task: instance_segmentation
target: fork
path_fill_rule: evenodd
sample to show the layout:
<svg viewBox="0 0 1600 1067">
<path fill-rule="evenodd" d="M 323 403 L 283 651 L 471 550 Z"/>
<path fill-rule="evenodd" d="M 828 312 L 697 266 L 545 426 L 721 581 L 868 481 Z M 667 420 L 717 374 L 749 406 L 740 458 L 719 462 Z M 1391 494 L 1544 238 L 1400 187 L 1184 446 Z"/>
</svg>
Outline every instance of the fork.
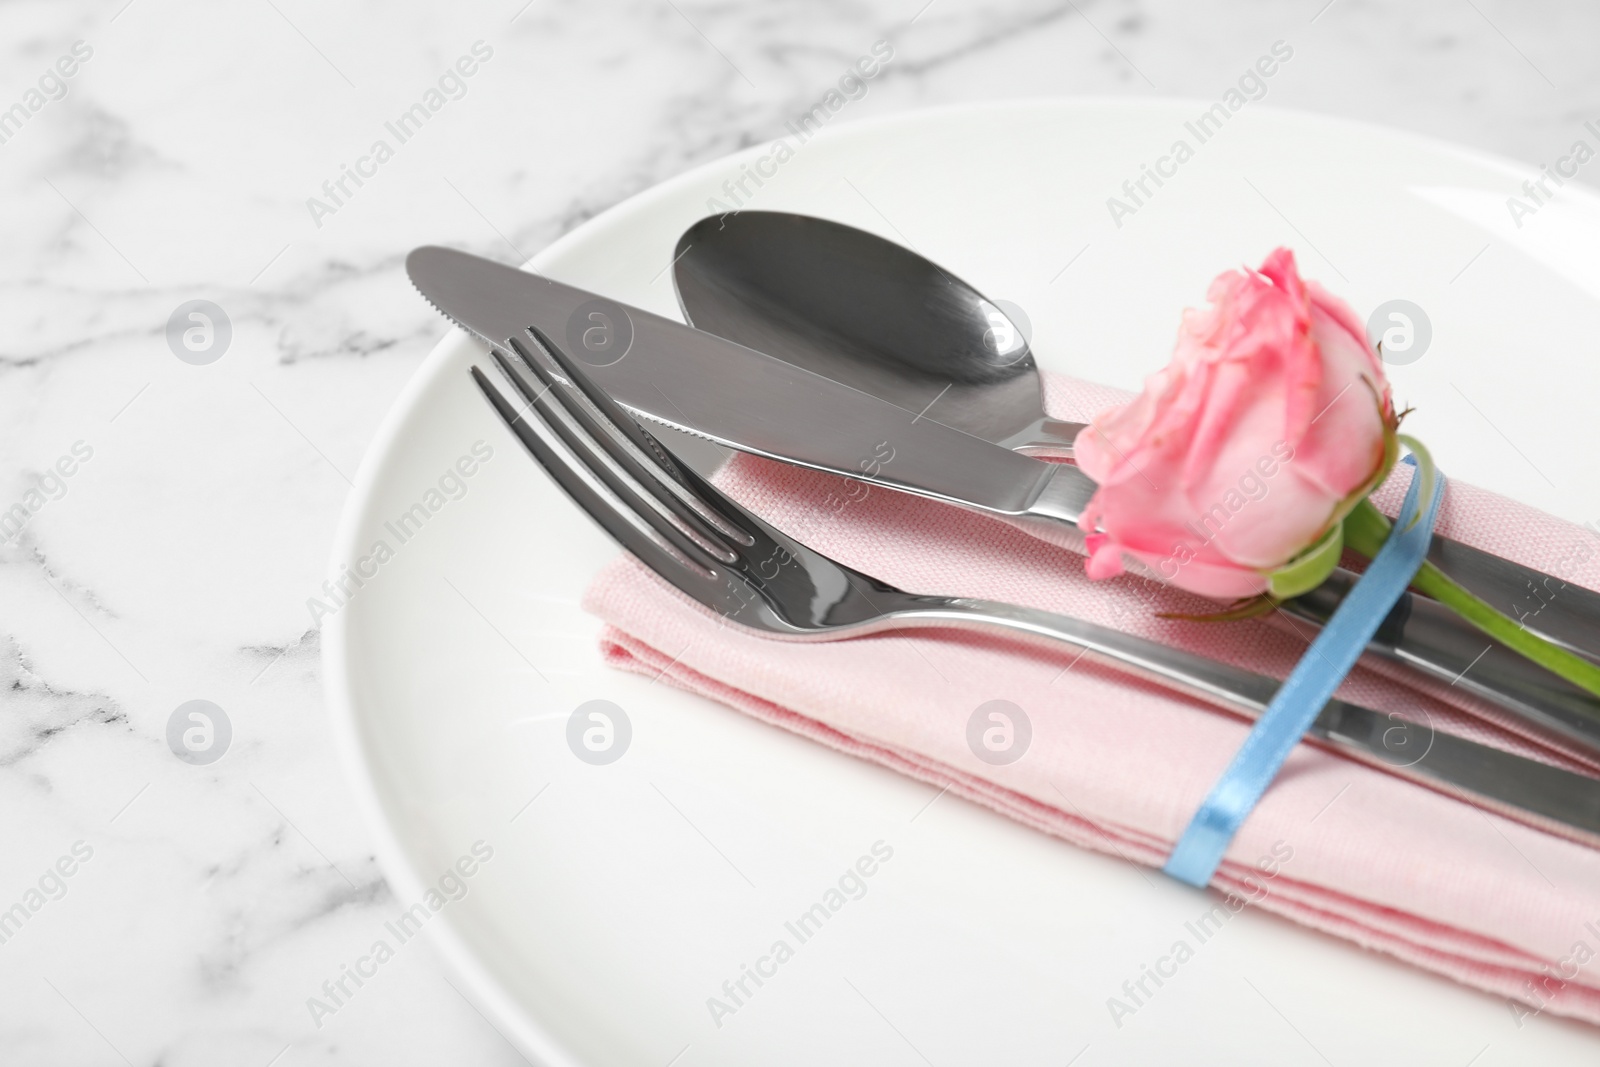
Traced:
<svg viewBox="0 0 1600 1067">
<path fill-rule="evenodd" d="M 925 629 L 1000 631 L 1056 651 L 1070 647 L 1084 657 L 1253 719 L 1263 713 L 1280 684 L 1278 680 L 1074 617 L 995 601 L 908 593 L 837 562 L 782 533 L 739 505 L 671 453 L 587 377 L 567 352 L 536 327 L 491 348 L 492 359 L 523 405 L 517 405 L 476 365 L 470 373 L 499 416 L 564 492 L 626 550 L 697 604 L 762 637 L 790 641 L 850 640 L 893 631 Z M 1600 845 L 1600 781 L 1445 733 L 1419 723 L 1335 699 L 1328 702 L 1306 735 L 1313 743 L 1517 821 L 1591 845 Z"/>
</svg>

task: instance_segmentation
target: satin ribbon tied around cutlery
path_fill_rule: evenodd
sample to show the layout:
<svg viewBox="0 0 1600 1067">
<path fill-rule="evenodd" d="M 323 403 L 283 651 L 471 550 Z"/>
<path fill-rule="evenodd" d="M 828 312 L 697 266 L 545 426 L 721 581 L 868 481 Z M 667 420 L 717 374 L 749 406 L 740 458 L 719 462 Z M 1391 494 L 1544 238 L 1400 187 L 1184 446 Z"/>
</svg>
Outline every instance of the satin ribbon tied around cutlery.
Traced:
<svg viewBox="0 0 1600 1067">
<path fill-rule="evenodd" d="M 1279 772 L 1285 761 L 1354 665 L 1380 625 L 1402 595 L 1425 560 L 1444 491 L 1444 476 L 1435 472 L 1429 501 L 1419 501 L 1421 483 L 1425 480 L 1420 469 L 1414 473 L 1390 537 L 1282 685 L 1188 825 L 1162 869 L 1172 877 L 1201 889 L 1208 885 L 1233 838 Z M 1415 457 L 1404 460 L 1415 467 Z"/>
</svg>

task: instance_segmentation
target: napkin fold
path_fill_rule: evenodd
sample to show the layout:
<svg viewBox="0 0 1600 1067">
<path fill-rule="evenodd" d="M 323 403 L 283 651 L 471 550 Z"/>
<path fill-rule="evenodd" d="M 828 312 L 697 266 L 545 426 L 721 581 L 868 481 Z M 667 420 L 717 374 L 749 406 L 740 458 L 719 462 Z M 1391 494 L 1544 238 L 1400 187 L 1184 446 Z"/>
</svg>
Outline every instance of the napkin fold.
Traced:
<svg viewBox="0 0 1600 1067">
<path fill-rule="evenodd" d="M 601 651 L 611 666 L 650 675 L 845 752 L 939 786 L 1073 844 L 1158 868 L 1250 728 L 1240 717 L 1076 657 L 993 635 L 950 631 L 909 631 L 830 643 L 781 643 L 731 627 L 624 555 L 600 572 L 584 604 L 605 622 Z M 1545 1011 L 1600 1024 L 1600 851 L 1534 829 L 1303 743 L 1235 838 L 1212 886 L 1239 900 L 1506 998 L 1519 1018 Z M 718 473 L 718 486 L 776 527 L 844 563 L 912 592 L 989 598 L 1069 614 L 1282 678 L 1303 652 L 1309 637 L 1286 618 L 1207 624 L 1161 617 L 1160 613 L 1213 611 L 1216 605 L 1137 576 L 1091 583 L 1079 556 L 1040 541 L 997 519 L 741 454 Z M 1437 531 L 1589 588 L 1600 588 L 1600 540 L 1589 531 L 1452 478 Z M 1393 665 L 1364 659 L 1338 691 L 1341 698 L 1582 773 L 1600 772 L 1594 761 L 1529 734 L 1496 707 Z M 1033 734 L 1024 755 L 1006 766 L 981 761 L 968 744 L 968 722 L 980 704 L 1009 700 L 1026 714 Z M 1047 379 L 1047 407 L 1055 418 L 1083 421 L 1127 394 L 1062 376 Z M 1411 473 L 1398 469 L 1375 498 L 1392 515 Z"/>
</svg>

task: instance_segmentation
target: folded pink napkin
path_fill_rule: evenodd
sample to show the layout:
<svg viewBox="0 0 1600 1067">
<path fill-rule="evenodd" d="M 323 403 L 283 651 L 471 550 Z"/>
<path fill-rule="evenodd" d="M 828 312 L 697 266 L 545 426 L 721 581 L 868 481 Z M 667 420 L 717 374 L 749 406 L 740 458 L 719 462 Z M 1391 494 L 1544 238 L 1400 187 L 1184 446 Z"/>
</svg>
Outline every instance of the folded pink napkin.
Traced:
<svg viewBox="0 0 1600 1067">
<path fill-rule="evenodd" d="M 588 592 L 586 606 L 604 621 L 603 653 L 614 666 L 655 676 L 817 741 L 930 782 L 1074 844 L 1159 867 L 1250 727 L 1238 717 L 1058 651 L 973 633 L 918 631 L 830 643 L 781 643 L 730 628 L 624 555 L 603 571 Z M 1212 884 L 1265 909 L 1516 1001 L 1519 1015 L 1543 1010 L 1600 1024 L 1600 955 L 1600 853 L 1308 745 L 1301 745 L 1242 829 Z M 879 488 L 850 492 L 835 478 L 741 455 L 717 479 L 730 495 L 797 539 L 855 568 L 913 592 L 991 598 L 1074 615 L 1275 676 L 1284 677 L 1304 650 L 1306 638 L 1267 621 L 1205 623 L 1157 618 L 1157 612 L 1205 612 L 1216 606 L 1137 577 L 1090 583 L 1080 558 L 990 518 Z M 1600 544 L 1585 530 L 1452 479 L 1438 523 L 1439 532 L 1592 588 L 1600 588 Z M 1362 662 L 1339 691 L 1342 698 L 1574 770 L 1595 772 L 1594 764 L 1526 736 L 1492 707 L 1392 666 Z M 997 698 L 1020 705 L 1032 722 L 1032 743 L 1018 762 L 997 767 L 976 758 L 967 741 L 968 719 L 979 705 Z M 1059 419 L 1084 420 L 1125 395 L 1059 376 L 1048 383 L 1048 410 Z M 1410 474 L 1399 470 L 1377 497 L 1392 515 Z"/>
</svg>

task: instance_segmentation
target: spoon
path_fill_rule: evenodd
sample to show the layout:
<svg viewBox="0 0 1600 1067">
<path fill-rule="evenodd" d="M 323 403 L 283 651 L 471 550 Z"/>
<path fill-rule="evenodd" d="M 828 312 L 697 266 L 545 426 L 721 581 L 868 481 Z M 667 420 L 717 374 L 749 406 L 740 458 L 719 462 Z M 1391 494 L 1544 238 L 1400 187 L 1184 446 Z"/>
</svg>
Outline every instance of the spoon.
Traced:
<svg viewBox="0 0 1600 1067">
<path fill-rule="evenodd" d="M 677 243 L 672 277 L 688 324 L 865 391 L 927 418 L 1013 450 L 1067 456 L 1082 425 L 1053 419 L 1044 413 L 1042 381 L 1026 337 L 1003 310 L 971 286 L 909 248 L 847 225 L 793 213 L 747 211 L 704 218 L 686 230 Z M 1430 562 L 1502 612 L 1522 619 L 1527 627 L 1579 654 L 1600 659 L 1600 594 L 1436 534 L 1429 551 Z"/>
<path fill-rule="evenodd" d="M 746 211 L 703 219 L 682 234 L 675 251 L 674 282 L 682 310 L 691 325 L 867 392 L 933 420 L 1010 449 L 1068 455 L 1081 424 L 1054 420 L 1044 413 L 1041 379 L 1025 335 L 1005 312 L 973 287 L 912 250 L 859 229 L 818 218 L 780 212 Z"/>
</svg>

